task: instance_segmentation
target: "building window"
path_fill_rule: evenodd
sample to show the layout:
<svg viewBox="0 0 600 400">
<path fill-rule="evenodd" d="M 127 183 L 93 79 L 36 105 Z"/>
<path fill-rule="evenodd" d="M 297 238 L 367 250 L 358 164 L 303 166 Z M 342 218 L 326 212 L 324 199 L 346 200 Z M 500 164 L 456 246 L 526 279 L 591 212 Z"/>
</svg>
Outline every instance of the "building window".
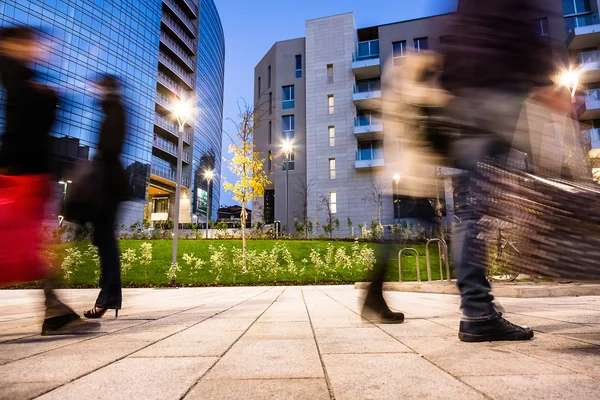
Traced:
<svg viewBox="0 0 600 400">
<path fill-rule="evenodd" d="M 330 158 L 329 161 L 330 180 L 335 180 L 336 178 L 336 162 L 335 158 Z"/>
<path fill-rule="evenodd" d="M 332 214 L 336 214 L 337 212 L 337 197 L 336 192 L 330 192 L 330 213 Z"/>
<path fill-rule="evenodd" d="M 258 77 L 258 95 L 260 98 L 261 92 L 261 77 Z"/>
<path fill-rule="evenodd" d="M 548 20 L 545 16 L 544 18 L 540 18 L 538 21 L 538 26 L 540 34 L 540 36 L 547 36 L 549 35 L 549 31 Z"/>
<path fill-rule="evenodd" d="M 577 27 L 581 27 L 599 23 L 597 16 L 598 15 L 592 14 L 590 0 L 563 0 L 562 2 L 567 32 L 570 33 Z"/>
<path fill-rule="evenodd" d="M 329 143 L 330 147 L 336 146 L 335 145 L 335 127 L 333 126 L 329 126 L 328 131 L 329 129 Z"/>
<path fill-rule="evenodd" d="M 271 86 L 271 65 L 269 65 L 268 68 L 268 88 L 272 87 Z"/>
<path fill-rule="evenodd" d="M 333 115 L 334 113 L 334 95 L 332 94 L 330 95 L 328 95 L 328 113 L 329 115 Z"/>
<path fill-rule="evenodd" d="M 292 149 L 288 154 L 284 154 L 284 159 L 283 170 L 285 171 L 287 170 L 291 171 L 295 170 L 295 153 Z"/>
<path fill-rule="evenodd" d="M 398 41 L 400 42 L 396 42 L 392 43 L 392 49 L 394 65 L 399 65 L 401 59 L 406 56 L 406 41 Z"/>
<path fill-rule="evenodd" d="M 428 38 L 424 37 L 426 38 L 418 38 L 414 39 L 414 48 L 417 53 L 421 53 L 423 51 L 428 50 Z"/>
<path fill-rule="evenodd" d="M 297 55 L 295 56 L 296 66 L 296 78 L 301 78 L 302 76 L 302 57 L 301 55 Z"/>
<path fill-rule="evenodd" d="M 334 71 L 333 64 L 328 64 L 327 67 L 327 82 L 328 84 L 332 84 L 334 81 Z"/>
<path fill-rule="evenodd" d="M 272 101 L 272 92 L 270 92 L 269 95 L 269 114 L 272 114 L 272 110 L 273 106 Z"/>
<path fill-rule="evenodd" d="M 272 171 L 272 152 L 270 149 L 268 152 L 268 158 L 267 162 L 268 168 L 268 172 L 271 173 Z"/>
<path fill-rule="evenodd" d="M 269 121 L 268 126 L 268 144 L 272 144 L 272 121 Z"/>
<path fill-rule="evenodd" d="M 284 140 L 288 140 L 290 141 L 294 139 L 295 135 L 295 116 L 293 115 L 289 115 L 287 116 L 283 116 L 282 119 L 282 135 Z"/>
<path fill-rule="evenodd" d="M 283 89 L 283 93 L 282 97 L 283 101 L 282 108 L 285 110 L 294 108 L 295 104 L 295 96 L 294 85 L 289 85 L 291 86 L 284 86 Z"/>
</svg>

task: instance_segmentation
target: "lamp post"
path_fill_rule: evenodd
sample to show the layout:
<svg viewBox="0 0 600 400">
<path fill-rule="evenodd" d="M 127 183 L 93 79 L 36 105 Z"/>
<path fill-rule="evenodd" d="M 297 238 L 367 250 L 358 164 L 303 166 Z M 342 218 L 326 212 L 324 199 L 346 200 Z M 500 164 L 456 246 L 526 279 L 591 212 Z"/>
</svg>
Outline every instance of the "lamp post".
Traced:
<svg viewBox="0 0 600 400">
<path fill-rule="evenodd" d="M 72 181 L 70 180 L 62 180 L 58 182 L 61 185 L 63 185 L 62 204 L 62 214 L 64 215 L 65 210 L 65 206 L 67 193 L 68 185 L 72 183 Z"/>
<path fill-rule="evenodd" d="M 286 233 L 289 235 L 290 230 L 289 225 L 289 165 L 290 157 L 293 151 L 293 145 L 291 141 L 285 140 L 282 147 L 284 153 L 285 159 L 286 181 L 286 226 Z"/>
<path fill-rule="evenodd" d="M 182 170 L 183 141 L 184 137 L 184 127 L 192 112 L 192 108 L 188 102 L 180 101 L 173 105 L 173 113 L 176 118 L 179 125 L 177 160 L 176 185 L 174 220 L 173 234 L 172 257 L 172 264 L 177 263 L 177 252 L 178 245 L 179 223 L 180 201 L 181 192 Z"/>
<path fill-rule="evenodd" d="M 396 184 L 397 198 L 395 201 L 397 205 L 396 207 L 398 219 L 398 224 L 400 221 L 400 207 L 399 188 L 399 183 L 401 178 L 400 174 L 396 173 L 397 174 L 394 174 L 393 178 Z"/>
<path fill-rule="evenodd" d="M 206 239 L 208 239 L 209 225 L 209 202 L 210 184 L 212 180 L 214 177 L 214 171 L 210 170 L 206 170 L 208 171 L 205 171 L 204 176 L 207 182 L 207 194 L 206 215 Z"/>
</svg>

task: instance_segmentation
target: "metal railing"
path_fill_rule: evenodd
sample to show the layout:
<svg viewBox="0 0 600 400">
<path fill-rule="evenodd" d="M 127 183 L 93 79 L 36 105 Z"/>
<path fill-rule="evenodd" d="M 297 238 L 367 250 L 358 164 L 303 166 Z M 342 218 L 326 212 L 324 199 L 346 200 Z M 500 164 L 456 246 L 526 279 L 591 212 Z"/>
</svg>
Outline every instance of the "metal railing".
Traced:
<svg viewBox="0 0 600 400">
<path fill-rule="evenodd" d="M 181 184 L 184 186 L 189 188 L 190 186 L 190 178 L 186 176 L 182 176 L 182 179 Z"/>
<path fill-rule="evenodd" d="M 355 117 L 354 121 L 355 127 L 360 127 L 383 124 L 382 123 L 382 119 L 380 117 L 373 115 L 362 115 L 364 116 L 359 116 Z"/>
<path fill-rule="evenodd" d="M 355 51 L 353 55 L 353 61 L 358 61 L 379 58 L 379 39 L 372 40 L 359 42 Z"/>
<path fill-rule="evenodd" d="M 173 121 L 170 121 L 160 115 L 156 114 L 155 117 L 155 124 L 176 136 L 178 136 L 178 129 L 176 125 Z"/>
<path fill-rule="evenodd" d="M 170 90 L 175 94 L 180 97 L 184 91 L 182 87 L 179 85 L 172 79 L 169 77 L 164 73 L 160 71 L 158 73 L 158 82 Z"/>
<path fill-rule="evenodd" d="M 383 147 L 372 148 L 369 155 L 363 153 L 365 153 L 366 152 L 360 150 L 356 150 L 356 161 L 365 161 L 384 160 L 383 151 Z"/>
<path fill-rule="evenodd" d="M 595 142 L 600 141 L 600 129 L 598 128 L 594 128 L 584 131 L 589 135 L 591 142 Z"/>
<path fill-rule="evenodd" d="M 163 4 L 166 4 L 179 18 L 182 22 L 190 31 L 193 35 L 195 38 L 197 34 L 197 29 L 192 23 L 190 18 L 181 8 L 174 0 L 163 0 Z"/>
<path fill-rule="evenodd" d="M 439 260 L 440 266 L 440 280 L 444 281 L 443 269 L 444 263 L 446 268 L 446 279 L 449 283 L 451 281 L 447 243 L 442 239 L 431 239 L 427 241 L 426 248 L 426 253 L 427 273 L 428 281 L 431 282 L 431 271 L 430 248 L 431 243 L 437 243 L 438 245 Z"/>
<path fill-rule="evenodd" d="M 163 13 L 162 16 L 162 20 L 174 33 L 178 34 L 178 38 L 182 40 L 189 48 L 195 55 L 196 49 L 193 39 L 189 39 L 190 34 L 183 30 L 174 19 L 167 14 Z"/>
<path fill-rule="evenodd" d="M 167 46 L 193 71 L 194 69 L 194 63 L 192 58 L 188 56 L 184 50 L 172 39 L 165 33 L 161 31 L 160 40 Z"/>
<path fill-rule="evenodd" d="M 189 8 L 193 13 L 196 17 L 198 14 L 199 5 L 197 0 L 184 0 L 184 1 Z"/>
<path fill-rule="evenodd" d="M 571 18 L 566 24 L 567 33 L 570 34 L 574 32 L 575 28 L 588 26 L 595 25 L 600 23 L 599 14 L 590 13 L 586 15 L 581 15 Z"/>
<path fill-rule="evenodd" d="M 404 252 L 414 252 L 415 254 L 416 264 L 416 268 L 417 282 L 421 282 L 419 254 L 417 250 L 413 248 L 403 248 L 398 254 L 399 276 L 399 282 L 402 282 L 402 256 Z"/>
<path fill-rule="evenodd" d="M 186 143 L 191 144 L 193 143 L 193 139 L 191 134 L 189 133 L 184 133 L 184 142 L 188 142 Z"/>
<path fill-rule="evenodd" d="M 600 89 L 589 89 L 584 91 L 585 101 L 588 102 L 595 101 L 599 101 L 600 99 Z"/>
<path fill-rule="evenodd" d="M 596 50 L 592 50 L 594 51 L 588 51 L 582 52 L 577 55 L 577 60 L 579 65 L 583 65 L 600 61 L 600 51 Z"/>
<path fill-rule="evenodd" d="M 163 95 L 163 94 L 157 92 L 156 94 L 156 98 L 155 99 L 156 103 L 162 106 L 168 110 L 170 111 L 172 102 L 168 97 Z"/>
<path fill-rule="evenodd" d="M 190 153 L 188 152 L 183 152 L 182 156 L 182 160 L 187 163 L 190 164 L 191 162 L 191 158 L 192 158 Z"/>
<path fill-rule="evenodd" d="M 154 135 L 154 139 L 153 143 L 154 147 L 158 148 L 176 157 L 177 157 L 177 145 L 156 135 Z"/>
<path fill-rule="evenodd" d="M 160 167 L 153 165 L 151 167 L 151 174 L 169 180 L 173 182 L 176 182 L 176 174 L 174 170 L 175 169 L 169 169 Z"/>
<path fill-rule="evenodd" d="M 193 90 L 194 88 L 194 80 L 191 75 L 186 71 L 167 55 L 163 52 L 159 52 L 159 61 L 161 62 L 169 68 L 184 82 Z"/>
<path fill-rule="evenodd" d="M 354 85 L 354 93 L 364 93 L 376 91 L 381 91 L 381 80 L 377 79 L 376 80 L 362 81 L 356 82 Z"/>
</svg>

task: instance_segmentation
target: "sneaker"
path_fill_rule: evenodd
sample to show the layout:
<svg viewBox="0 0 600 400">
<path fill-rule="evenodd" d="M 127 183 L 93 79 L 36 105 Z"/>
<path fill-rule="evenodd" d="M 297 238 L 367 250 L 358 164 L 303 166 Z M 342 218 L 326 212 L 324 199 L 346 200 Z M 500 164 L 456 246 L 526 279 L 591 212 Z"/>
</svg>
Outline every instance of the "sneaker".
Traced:
<svg viewBox="0 0 600 400">
<path fill-rule="evenodd" d="M 382 296 L 380 296 L 369 294 L 366 299 L 362 309 L 361 316 L 364 319 L 374 323 L 387 324 L 396 324 L 404 322 L 404 314 L 400 312 L 395 312 L 390 310 Z"/>
<path fill-rule="evenodd" d="M 479 321 L 461 321 L 458 335 L 460 340 L 464 342 L 506 341 L 519 341 L 532 339 L 534 335 L 533 330 L 527 327 L 522 327 L 511 323 L 502 317 L 502 313 L 498 313 L 489 320 Z"/>
</svg>

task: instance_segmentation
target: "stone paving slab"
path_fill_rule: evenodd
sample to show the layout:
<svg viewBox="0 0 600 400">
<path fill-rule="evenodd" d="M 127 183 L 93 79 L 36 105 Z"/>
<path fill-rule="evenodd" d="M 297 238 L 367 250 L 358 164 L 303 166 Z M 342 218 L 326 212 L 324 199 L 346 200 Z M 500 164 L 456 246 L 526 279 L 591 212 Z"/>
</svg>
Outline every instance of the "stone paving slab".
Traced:
<svg viewBox="0 0 600 400">
<path fill-rule="evenodd" d="M 456 338 L 460 316 L 458 296 L 432 293 L 387 292 L 386 297 L 391 308 L 405 312 L 406 322 L 396 325 L 377 324 L 361 319 L 360 312 L 364 292 L 349 286 L 324 286 L 320 287 L 263 287 L 156 289 L 125 289 L 124 307 L 118 319 L 108 315 L 102 319 L 100 329 L 93 334 L 81 336 L 41 337 L 39 332 L 43 311 L 42 298 L 38 290 L 0 291 L 0 399 L 86 399 L 104 398 L 127 399 L 393 399 L 600 399 L 600 297 L 498 298 L 510 321 L 531 326 L 536 332 L 535 339 L 527 342 L 463 343 Z M 98 290 L 61 290 L 59 295 L 82 312 L 94 302 Z"/>
</svg>

